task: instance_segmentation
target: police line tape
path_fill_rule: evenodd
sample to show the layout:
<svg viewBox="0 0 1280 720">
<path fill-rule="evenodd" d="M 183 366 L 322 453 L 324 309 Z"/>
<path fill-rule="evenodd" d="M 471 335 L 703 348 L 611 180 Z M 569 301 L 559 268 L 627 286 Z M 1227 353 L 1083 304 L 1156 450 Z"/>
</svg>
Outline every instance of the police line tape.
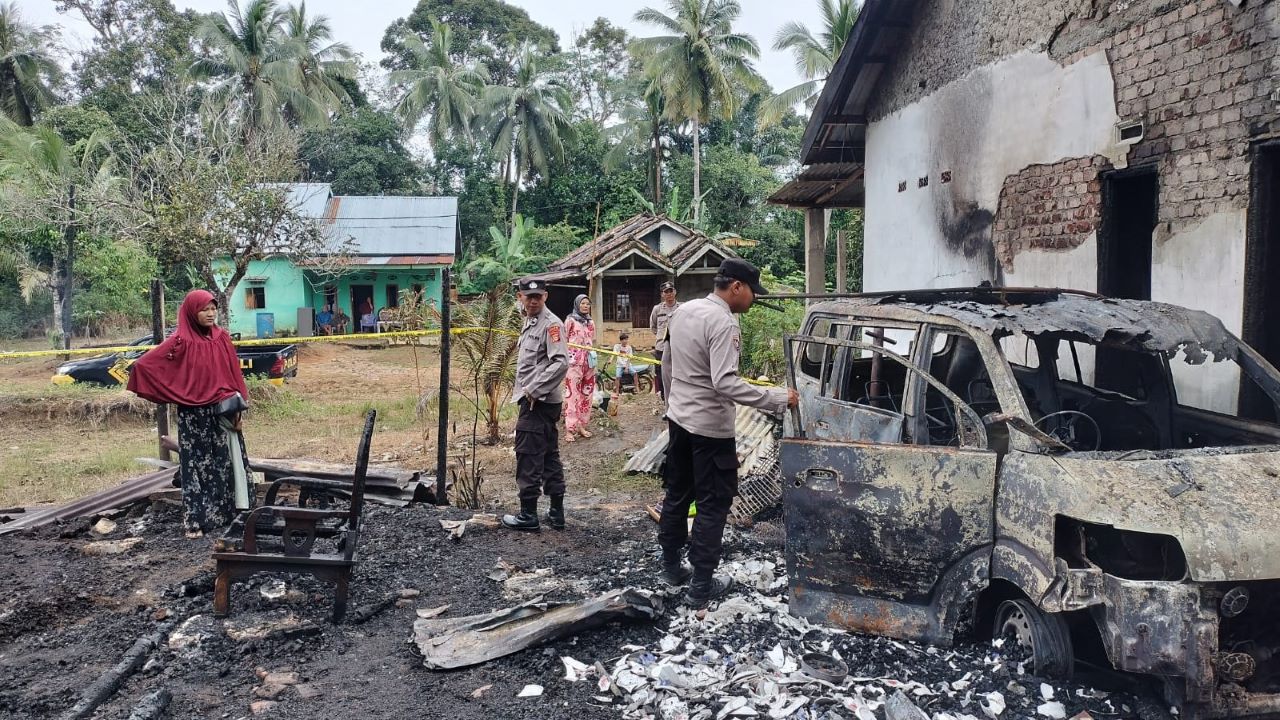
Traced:
<svg viewBox="0 0 1280 720">
<path fill-rule="evenodd" d="M 326 335 L 305 337 L 265 338 L 232 341 L 233 345 L 240 347 L 304 343 L 427 337 L 441 334 L 441 329 L 425 329 L 342 335 Z M 93 355 L 148 351 L 158 345 L 127 345 L 117 346 L 52 350 L 0 352 L 0 361 L 60 356 Z M 458 335 L 481 332 L 490 332 L 516 337 L 520 336 L 518 332 L 498 328 L 476 327 L 465 327 L 450 329 L 450 335 Z M 570 347 L 592 351 L 607 356 L 622 357 L 626 355 L 605 348 L 568 343 Z M 660 366 L 662 361 L 651 357 L 643 357 L 643 364 Z M 749 384 L 774 387 L 773 383 L 758 380 L 746 379 Z M 634 360 L 636 356 L 627 356 Z"/>
</svg>

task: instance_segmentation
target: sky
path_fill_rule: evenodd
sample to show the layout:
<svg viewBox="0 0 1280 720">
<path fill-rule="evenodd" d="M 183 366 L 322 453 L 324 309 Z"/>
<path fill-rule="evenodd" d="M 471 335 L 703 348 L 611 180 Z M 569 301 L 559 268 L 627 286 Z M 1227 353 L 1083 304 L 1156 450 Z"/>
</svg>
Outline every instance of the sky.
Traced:
<svg viewBox="0 0 1280 720">
<path fill-rule="evenodd" d="M 780 27 L 788 21 L 799 21 L 816 33 L 821 27 L 817 0 L 800 0 L 794 4 L 772 0 L 739 0 L 743 10 L 736 29 L 754 36 L 762 51 L 756 67 L 777 92 L 801 81 L 789 54 L 771 50 L 773 39 Z M 560 35 L 562 47 L 568 45 L 574 35 L 590 26 L 602 14 L 613 23 L 624 27 L 637 36 L 657 34 L 654 28 L 636 23 L 630 18 L 642 7 L 651 6 L 667 12 L 665 0 L 507 0 L 526 10 L 534 20 L 555 30 Z M 337 39 L 347 43 L 367 61 L 374 63 L 381 59 L 380 41 L 387 26 L 396 19 L 407 16 L 416 4 L 416 0 L 365 0 L 359 3 L 348 0 L 307 0 L 309 13 L 328 15 Z M 28 22 L 61 25 L 64 30 L 64 44 L 73 51 L 87 47 L 93 33 L 75 14 L 61 15 L 55 11 L 53 0 L 16 0 Z M 173 0 L 178 9 L 191 8 L 202 12 L 226 10 L 226 0 Z"/>
</svg>

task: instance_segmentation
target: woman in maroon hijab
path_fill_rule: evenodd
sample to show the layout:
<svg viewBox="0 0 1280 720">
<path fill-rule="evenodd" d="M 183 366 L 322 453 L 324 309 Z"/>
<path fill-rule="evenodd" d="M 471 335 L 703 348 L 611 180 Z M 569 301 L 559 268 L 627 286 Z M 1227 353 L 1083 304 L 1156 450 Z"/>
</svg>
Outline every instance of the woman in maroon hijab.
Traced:
<svg viewBox="0 0 1280 720">
<path fill-rule="evenodd" d="M 217 306 L 213 294 L 200 288 L 187 294 L 179 310 L 177 332 L 143 355 L 131 368 L 127 388 L 146 400 L 177 405 L 181 482 L 184 505 L 184 524 L 188 537 L 198 537 L 207 531 L 224 529 L 234 520 L 238 509 L 247 509 L 250 505 L 247 455 L 240 430 L 240 412 L 245 409 L 248 393 L 234 346 L 227 331 L 217 326 Z"/>
</svg>

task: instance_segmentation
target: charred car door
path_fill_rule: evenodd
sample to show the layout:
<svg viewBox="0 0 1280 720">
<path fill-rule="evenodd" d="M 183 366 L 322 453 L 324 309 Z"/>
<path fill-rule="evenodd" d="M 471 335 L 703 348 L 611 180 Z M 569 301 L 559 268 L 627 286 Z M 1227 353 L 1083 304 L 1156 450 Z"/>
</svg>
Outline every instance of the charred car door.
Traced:
<svg viewBox="0 0 1280 720">
<path fill-rule="evenodd" d="M 959 395 L 930 373 L 941 334 L 925 325 L 905 344 L 901 328 L 873 326 L 870 321 L 856 324 L 848 339 L 814 334 L 787 337 L 789 371 L 797 383 L 814 368 L 803 361 L 823 358 L 834 367 L 818 379 L 817 394 L 805 393 L 783 437 L 781 454 L 791 607 L 798 615 L 863 631 L 932 642 L 949 643 L 964 600 L 986 583 L 992 539 L 992 509 L 997 463 L 980 418 Z M 858 422 L 842 423 L 843 437 L 819 425 L 839 403 L 849 404 L 849 414 L 891 412 L 896 420 L 891 437 L 883 426 L 875 437 L 863 432 Z M 876 397 L 892 394 L 894 376 L 902 377 L 902 395 L 896 411 L 873 404 Z M 886 393 L 862 393 L 850 385 L 866 377 L 877 364 L 875 383 L 885 383 Z M 952 428 L 949 439 L 941 428 Z"/>
</svg>

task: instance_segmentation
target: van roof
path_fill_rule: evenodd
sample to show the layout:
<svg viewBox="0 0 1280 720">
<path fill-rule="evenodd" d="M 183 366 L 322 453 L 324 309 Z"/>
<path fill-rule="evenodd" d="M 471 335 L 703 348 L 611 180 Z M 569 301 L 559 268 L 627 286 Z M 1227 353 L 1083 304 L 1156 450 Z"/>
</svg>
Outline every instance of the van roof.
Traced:
<svg viewBox="0 0 1280 720">
<path fill-rule="evenodd" d="M 1144 351 L 1171 354 L 1183 349 L 1191 362 L 1200 362 L 1207 352 L 1217 359 L 1234 357 L 1239 344 L 1218 318 L 1206 312 L 1159 302 L 1109 298 L 1086 292 L 1059 289 L 980 287 L 880 292 L 851 295 L 818 302 L 809 309 L 811 314 L 852 315 L 923 322 L 931 317 L 945 317 L 998 337 L 1021 332 L 1032 336 L 1045 334 L 1100 343 L 1127 345 Z"/>
</svg>

